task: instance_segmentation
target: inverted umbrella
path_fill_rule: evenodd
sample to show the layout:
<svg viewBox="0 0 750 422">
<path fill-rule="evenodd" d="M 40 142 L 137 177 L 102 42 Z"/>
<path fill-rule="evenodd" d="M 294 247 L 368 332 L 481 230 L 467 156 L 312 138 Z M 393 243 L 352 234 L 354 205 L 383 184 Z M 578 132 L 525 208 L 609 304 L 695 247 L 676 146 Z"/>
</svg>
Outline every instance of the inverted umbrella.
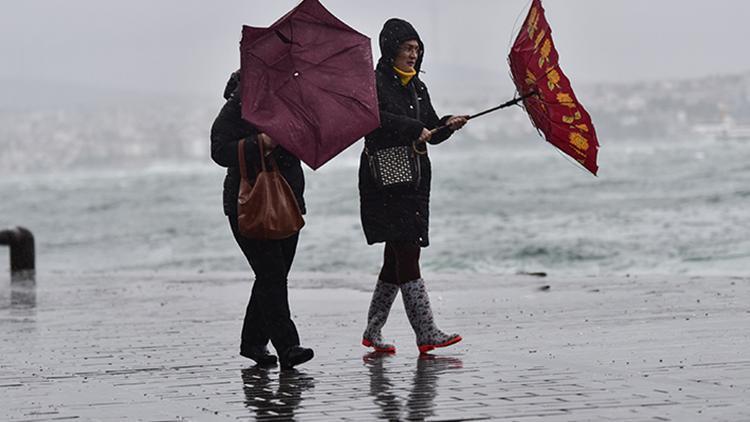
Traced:
<svg viewBox="0 0 750 422">
<path fill-rule="evenodd" d="M 544 136 L 546 140 L 573 158 L 596 176 L 598 168 L 596 161 L 599 144 L 590 116 L 574 95 L 569 81 L 560 68 L 558 62 L 558 55 L 551 37 L 551 29 L 544 15 L 544 10 L 540 0 L 533 0 L 529 13 L 509 54 L 511 74 L 519 95 L 511 100 L 500 105 L 467 117 L 469 120 L 522 102 L 534 125 Z M 434 133 L 447 127 L 442 126 L 430 131 Z"/>
<path fill-rule="evenodd" d="M 240 48 L 241 68 L 242 117 L 315 170 L 359 139 L 379 126 L 379 111 L 374 77 L 370 39 L 351 28 L 334 16 L 316 0 L 303 0 L 299 5 L 268 28 L 244 26 Z"/>
<path fill-rule="evenodd" d="M 558 62 L 559 57 L 551 36 L 551 29 L 548 23 L 540 0 L 533 0 L 527 17 L 512 47 L 509 57 L 512 78 L 533 124 L 544 136 L 546 140 L 574 159 L 595 175 L 598 169 L 597 156 L 599 145 L 595 130 L 589 115 L 573 93 L 570 82 L 561 69 Z"/>
</svg>

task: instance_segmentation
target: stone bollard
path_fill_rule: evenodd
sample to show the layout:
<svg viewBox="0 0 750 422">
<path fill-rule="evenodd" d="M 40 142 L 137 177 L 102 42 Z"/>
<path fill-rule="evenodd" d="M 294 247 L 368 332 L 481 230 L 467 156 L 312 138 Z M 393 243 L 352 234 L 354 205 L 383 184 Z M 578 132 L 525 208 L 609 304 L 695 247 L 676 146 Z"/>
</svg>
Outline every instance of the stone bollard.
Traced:
<svg viewBox="0 0 750 422">
<path fill-rule="evenodd" d="M 0 231 L 0 245 L 8 245 L 10 248 L 10 265 L 12 281 L 34 279 L 35 275 L 35 248 L 33 235 L 28 229 L 21 227 L 17 227 L 13 229 L 4 230 Z"/>
</svg>

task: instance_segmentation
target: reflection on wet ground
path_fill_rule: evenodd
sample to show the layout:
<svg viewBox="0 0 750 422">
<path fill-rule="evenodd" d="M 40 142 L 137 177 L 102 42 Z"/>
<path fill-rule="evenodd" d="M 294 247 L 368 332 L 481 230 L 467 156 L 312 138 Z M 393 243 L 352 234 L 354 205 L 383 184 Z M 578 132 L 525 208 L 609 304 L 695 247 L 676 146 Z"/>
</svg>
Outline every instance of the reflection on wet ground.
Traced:
<svg viewBox="0 0 750 422">
<path fill-rule="evenodd" d="M 241 373 L 245 398 L 245 406 L 253 411 L 257 420 L 295 420 L 295 414 L 302 401 L 302 393 L 314 387 L 314 379 L 303 372 L 296 370 L 288 370 L 278 371 L 278 380 L 272 380 L 271 375 L 277 374 L 269 372 L 270 368 L 257 365 L 249 368 L 243 369 Z"/>
<path fill-rule="evenodd" d="M 36 306 L 37 295 L 36 282 L 34 279 L 23 279 L 19 280 L 14 280 L 11 284 L 11 308 L 32 308 Z"/>
<path fill-rule="evenodd" d="M 378 419 L 389 420 L 423 420 L 436 416 L 435 400 L 440 396 L 438 385 L 440 379 L 451 371 L 463 368 L 463 362 L 456 357 L 427 355 L 420 356 L 413 367 L 402 363 L 388 362 L 394 355 L 374 353 L 363 355 L 363 361 L 369 375 L 369 394 L 375 406 L 369 415 Z M 276 366 L 263 366 L 258 365 L 241 370 L 245 407 L 253 412 L 251 416 L 258 420 L 288 420 L 305 419 L 311 416 L 307 405 L 303 405 L 304 394 L 315 387 L 315 378 L 302 370 L 288 370 L 278 371 Z M 410 379 L 407 374 L 413 371 L 413 375 Z"/>
<path fill-rule="evenodd" d="M 14 284 L 0 277 L 0 420 L 302 420 L 306 421 L 359 420 L 535 420 L 553 422 L 589 420 L 748 420 L 750 385 L 750 339 L 747 335 L 749 284 L 747 278 L 642 277 L 567 279 L 546 282 L 553 287 L 541 293 L 527 278 L 503 279 L 495 287 L 440 291 L 436 305 L 447 329 L 465 332 L 465 342 L 418 359 L 412 329 L 405 317 L 389 320 L 388 333 L 400 347 L 398 355 L 365 355 L 358 341 L 371 293 L 339 289 L 289 289 L 305 344 L 315 349 L 317 357 L 294 371 L 279 372 L 279 368 L 246 368 L 248 361 L 238 356 L 236 348 L 248 291 L 246 278 L 207 280 L 202 276 L 95 274 L 69 276 L 49 273 L 34 283 Z"/>
<path fill-rule="evenodd" d="M 9 308 L 14 309 L 34 308 L 37 304 L 37 287 L 35 279 L 24 274 L 12 274 L 10 283 L 4 284 L 0 288 L 0 309 L 5 309 Z"/>
<path fill-rule="evenodd" d="M 463 369 L 463 363 L 459 358 L 446 356 L 422 355 L 417 359 L 416 368 L 408 396 L 405 399 L 397 395 L 395 386 L 389 377 L 389 370 L 385 362 L 393 355 L 374 352 L 364 356 L 363 361 L 369 370 L 370 378 L 370 393 L 375 403 L 381 408 L 377 416 L 382 419 L 393 420 L 423 420 L 435 415 L 435 400 L 438 395 L 438 382 L 441 376 L 453 369 Z"/>
</svg>

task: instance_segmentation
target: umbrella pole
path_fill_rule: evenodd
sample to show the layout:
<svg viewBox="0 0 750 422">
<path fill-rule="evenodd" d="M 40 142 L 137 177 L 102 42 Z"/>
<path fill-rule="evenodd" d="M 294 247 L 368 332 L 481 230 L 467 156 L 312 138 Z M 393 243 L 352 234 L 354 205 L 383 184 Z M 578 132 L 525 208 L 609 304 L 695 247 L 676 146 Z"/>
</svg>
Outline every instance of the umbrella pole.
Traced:
<svg viewBox="0 0 750 422">
<path fill-rule="evenodd" d="M 524 100 L 538 93 L 536 91 L 532 91 L 520 97 L 515 98 L 507 102 L 500 105 L 483 111 L 470 116 L 466 119 L 469 120 L 482 116 L 498 110 L 504 108 L 515 105 Z"/>
<path fill-rule="evenodd" d="M 502 104 L 467 117 L 467 120 L 470 120 L 491 113 L 495 111 L 515 105 L 524 100 L 532 96 L 537 95 L 537 91 L 533 89 L 532 91 L 520 97 L 515 98 Z M 429 131 L 433 134 L 441 130 L 445 129 L 448 125 L 443 125 Z"/>
</svg>

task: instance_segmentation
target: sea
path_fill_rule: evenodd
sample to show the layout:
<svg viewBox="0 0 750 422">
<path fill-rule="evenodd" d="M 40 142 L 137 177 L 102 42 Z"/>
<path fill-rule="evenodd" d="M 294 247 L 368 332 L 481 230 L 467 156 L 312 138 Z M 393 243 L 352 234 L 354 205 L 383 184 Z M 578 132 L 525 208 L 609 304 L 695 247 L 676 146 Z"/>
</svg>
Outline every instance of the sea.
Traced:
<svg viewBox="0 0 750 422">
<path fill-rule="evenodd" d="M 750 275 L 750 140 L 721 140 L 690 133 L 645 137 L 609 136 L 607 126 L 597 127 L 600 141 L 598 177 L 586 172 L 540 137 L 519 107 L 500 111 L 473 121 L 443 144 L 429 148 L 433 167 L 430 232 L 431 244 L 421 253 L 424 273 L 471 274 L 512 274 L 540 272 L 563 275 L 598 276 L 632 274 L 705 275 Z M 23 225 L 35 235 L 38 271 L 54 272 L 164 272 L 197 273 L 247 271 L 247 264 L 233 240 L 222 207 L 221 189 L 225 170 L 209 158 L 209 129 L 221 102 L 186 101 L 176 106 L 156 103 L 75 109 L 0 111 L 0 229 Z M 383 245 L 367 246 L 360 224 L 357 177 L 361 140 L 315 172 L 305 167 L 307 215 L 292 271 L 323 273 L 378 273 Z M 0 257 L 0 271 L 8 272 L 8 259 Z M 596 126 L 596 110 L 590 110 Z"/>
</svg>

